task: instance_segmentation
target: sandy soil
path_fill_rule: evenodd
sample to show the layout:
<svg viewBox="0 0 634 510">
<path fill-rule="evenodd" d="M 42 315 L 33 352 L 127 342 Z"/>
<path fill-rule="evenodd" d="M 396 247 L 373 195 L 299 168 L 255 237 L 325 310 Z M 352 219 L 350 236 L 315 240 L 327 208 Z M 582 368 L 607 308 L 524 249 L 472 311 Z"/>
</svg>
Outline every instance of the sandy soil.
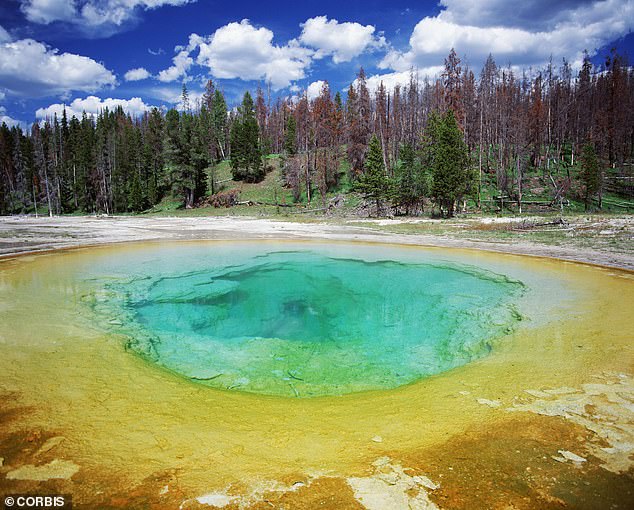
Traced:
<svg viewBox="0 0 634 510">
<path fill-rule="evenodd" d="M 384 220 L 300 222 L 242 217 L 83 217 L 0 217 L 0 257 L 26 253 L 101 244 L 136 241 L 205 239 L 216 240 L 245 239 L 324 239 L 408 244 L 426 246 L 478 249 L 499 252 L 553 258 L 634 270 L 634 251 L 627 248 L 612 249 L 609 242 L 612 236 L 618 235 L 630 242 L 634 240 L 634 218 L 578 219 L 561 228 L 552 230 L 569 238 L 576 232 L 583 232 L 586 245 L 580 246 L 572 242 L 544 243 L 524 238 L 513 226 L 517 219 L 504 219 L 488 218 L 449 223 L 438 220 Z M 420 232 L 402 233 L 389 232 L 400 227 L 416 227 Z M 503 238 L 484 235 L 501 229 L 510 234 Z"/>
</svg>

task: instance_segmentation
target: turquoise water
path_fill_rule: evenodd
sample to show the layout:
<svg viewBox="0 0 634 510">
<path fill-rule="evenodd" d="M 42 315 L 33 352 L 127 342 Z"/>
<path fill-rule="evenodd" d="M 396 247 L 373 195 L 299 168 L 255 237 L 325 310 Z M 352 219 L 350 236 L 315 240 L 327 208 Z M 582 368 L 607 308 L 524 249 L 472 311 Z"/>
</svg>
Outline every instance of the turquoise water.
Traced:
<svg viewBox="0 0 634 510">
<path fill-rule="evenodd" d="M 126 336 L 131 350 L 174 372 L 214 387 L 277 395 L 302 396 L 336 395 L 365 390 L 393 388 L 462 365 L 489 353 L 497 341 L 512 329 L 519 319 L 514 303 L 524 289 L 521 283 L 483 269 L 440 261 L 407 262 L 392 260 L 364 259 L 363 249 L 354 257 L 310 249 L 279 251 L 270 246 L 248 247 L 243 249 L 217 248 L 214 253 L 193 244 L 157 257 L 150 249 L 143 257 L 128 261 L 126 269 L 113 265 L 100 293 L 92 297 L 93 309 L 106 318 L 110 328 Z"/>
</svg>

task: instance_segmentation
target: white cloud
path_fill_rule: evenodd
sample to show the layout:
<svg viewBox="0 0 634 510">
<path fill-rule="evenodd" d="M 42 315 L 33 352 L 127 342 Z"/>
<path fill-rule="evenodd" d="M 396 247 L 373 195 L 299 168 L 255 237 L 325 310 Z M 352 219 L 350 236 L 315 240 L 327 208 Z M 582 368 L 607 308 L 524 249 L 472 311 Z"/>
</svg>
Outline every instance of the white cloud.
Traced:
<svg viewBox="0 0 634 510">
<path fill-rule="evenodd" d="M 513 2 L 506 0 L 442 0 L 438 3 L 447 9 L 440 13 L 444 20 L 458 24 L 482 27 L 503 26 L 511 28 L 521 28 L 533 31 L 549 29 L 569 18 L 571 12 L 584 5 L 594 4 L 597 0 L 524 0 L 520 2 Z"/>
<path fill-rule="evenodd" d="M 306 90 L 307 97 L 309 101 L 316 99 L 321 93 L 323 87 L 326 82 L 323 80 L 318 80 L 310 83 Z"/>
<path fill-rule="evenodd" d="M 124 78 L 127 81 L 137 81 L 144 80 L 150 77 L 151 75 L 144 67 L 137 68 L 131 69 L 125 73 Z"/>
<path fill-rule="evenodd" d="M 195 110 L 199 108 L 202 102 L 203 92 L 192 91 L 188 91 L 188 96 L 189 108 Z M 182 99 L 182 89 L 178 96 L 173 98 L 172 102 L 177 110 L 184 110 L 184 107 Z"/>
<path fill-rule="evenodd" d="M 542 8 L 550 12 L 550 18 L 559 20 L 555 25 L 545 19 L 540 30 L 536 30 L 520 26 L 526 15 L 517 15 L 514 26 L 504 25 L 505 14 L 513 3 L 497 0 L 481 0 L 473 5 L 465 0 L 443 0 L 442 4 L 448 8 L 435 17 L 425 17 L 416 25 L 410 38 L 410 49 L 404 52 L 390 51 L 378 66 L 396 71 L 405 71 L 413 66 L 425 67 L 436 64 L 444 58 L 453 46 L 460 57 L 466 54 L 470 61 L 481 63 L 490 52 L 502 64 L 511 63 L 523 66 L 542 66 L 551 56 L 557 61 L 564 57 L 576 64 L 580 62 L 583 50 L 587 49 L 591 54 L 604 45 L 630 32 L 634 25 L 634 2 L 630 0 L 608 0 L 580 3 L 565 1 L 560 5 L 556 2 L 547 3 L 540 0 L 528 1 L 528 13 Z M 497 20 L 500 24 L 493 26 L 476 26 L 476 22 L 484 24 L 489 19 Z M 557 5 L 560 11 L 553 10 Z"/>
<path fill-rule="evenodd" d="M 205 42 L 207 42 L 205 38 L 200 36 L 196 33 L 192 33 L 189 37 L 187 46 L 181 46 L 179 45 L 175 47 L 175 52 L 187 51 L 187 53 L 191 53 L 198 48 L 199 45 Z"/>
<path fill-rule="evenodd" d="M 274 32 L 264 27 L 256 28 L 246 19 L 239 23 L 233 22 L 220 28 L 210 37 L 209 42 L 201 43 L 197 63 L 208 67 L 213 75 L 218 78 L 252 80 L 266 79 L 276 89 L 287 87 L 292 81 L 303 79 L 311 61 L 312 50 L 301 47 L 295 39 L 282 46 L 273 45 Z"/>
<path fill-rule="evenodd" d="M 182 89 L 178 89 L 170 87 L 159 86 L 150 88 L 145 92 L 146 96 L 155 99 L 165 102 L 171 103 L 175 104 L 179 102 L 182 93 Z"/>
<path fill-rule="evenodd" d="M 382 36 L 378 37 L 374 36 L 375 28 L 371 25 L 364 26 L 358 23 L 348 22 L 339 23 L 336 19 L 329 20 L 325 15 L 307 19 L 302 25 L 303 29 L 298 41 L 317 50 L 313 58 L 322 58 L 326 56 L 332 56 L 334 63 L 348 62 L 369 48 L 385 46 L 385 40 Z"/>
<path fill-rule="evenodd" d="M 20 0 L 22 10 L 28 20 L 35 23 L 46 24 L 58 21 L 72 23 L 80 26 L 87 25 L 94 27 L 106 25 L 118 27 L 135 18 L 137 10 L 148 10 L 158 8 L 166 5 L 175 6 L 180 6 L 196 0 Z"/>
<path fill-rule="evenodd" d="M 146 94 L 150 97 L 164 102 L 171 103 L 177 109 L 182 110 L 183 105 L 182 102 L 182 88 L 158 86 L 147 90 Z M 192 108 L 196 108 L 201 101 L 204 93 L 199 91 L 188 90 L 188 96 L 191 109 Z"/>
<path fill-rule="evenodd" d="M 72 90 L 91 92 L 106 86 L 114 85 L 116 81 L 114 74 L 101 64 L 87 57 L 69 53 L 59 53 L 57 49 L 50 48 L 39 42 L 29 39 L 0 44 L 0 88 L 13 95 L 37 97 L 66 94 Z"/>
<path fill-rule="evenodd" d="M 409 85 L 412 77 L 417 81 L 421 82 L 426 78 L 434 79 L 440 75 L 445 68 L 442 66 L 432 66 L 426 68 L 373 75 L 366 78 L 366 84 L 371 94 L 375 93 L 381 82 L 388 91 L 392 90 L 399 84 L 402 88 Z M 355 85 L 358 80 L 355 80 Z"/>
<path fill-rule="evenodd" d="M 54 21 L 72 21 L 77 15 L 74 0 L 21 0 L 21 9 L 29 21 L 42 24 L 48 24 Z"/>
<path fill-rule="evenodd" d="M 21 127 L 22 129 L 26 129 L 27 123 L 22 121 L 14 119 L 6 114 L 6 109 L 4 106 L 0 106 L 0 125 L 5 124 L 10 128 L 15 127 Z"/>
<path fill-rule="evenodd" d="M 124 99 L 115 99 L 111 98 L 103 99 L 91 95 L 83 99 L 77 98 L 73 100 L 70 104 L 52 104 L 45 108 L 39 108 L 36 112 L 36 119 L 52 118 L 55 114 L 60 118 L 65 107 L 68 118 L 74 116 L 81 120 L 84 111 L 88 116 L 97 116 L 100 112 L 106 108 L 113 110 L 119 106 L 127 113 L 134 117 L 142 115 L 145 112 L 150 110 L 152 106 L 145 104 L 143 100 L 138 97 L 134 97 L 128 100 Z"/>
<path fill-rule="evenodd" d="M 9 33 L 1 26 L 0 27 L 0 43 L 12 41 L 10 40 L 12 39 Z"/>
<path fill-rule="evenodd" d="M 173 59 L 173 65 L 167 69 L 159 72 L 157 79 L 162 82 L 170 82 L 175 81 L 182 77 L 186 76 L 187 71 L 189 70 L 193 63 L 193 58 L 189 57 L 189 53 L 186 49 L 180 51 Z"/>
</svg>

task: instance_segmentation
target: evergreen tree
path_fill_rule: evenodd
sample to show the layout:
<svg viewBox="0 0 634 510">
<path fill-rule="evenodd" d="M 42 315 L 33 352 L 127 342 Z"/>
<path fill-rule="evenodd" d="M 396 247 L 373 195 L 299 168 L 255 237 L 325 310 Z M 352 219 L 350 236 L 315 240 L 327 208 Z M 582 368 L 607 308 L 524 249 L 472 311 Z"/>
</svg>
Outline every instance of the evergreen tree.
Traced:
<svg viewBox="0 0 634 510">
<path fill-rule="evenodd" d="M 456 202 L 463 198 L 472 188 L 474 177 L 470 166 L 468 149 L 463 139 L 463 135 L 457 123 L 452 110 L 449 110 L 441 117 L 434 113 L 429 118 L 427 129 L 426 159 L 432 174 L 433 182 L 431 192 L 435 201 L 441 209 L 441 213 L 453 216 Z"/>
<path fill-rule="evenodd" d="M 377 215 L 381 214 L 383 202 L 392 197 L 392 183 L 386 174 L 383 159 L 383 155 L 381 145 L 376 135 L 372 135 L 364 165 L 364 172 L 359 178 L 355 186 L 355 190 L 363 194 L 365 199 L 374 201 L 376 207 Z"/>
<path fill-rule="evenodd" d="M 98 186 L 94 185 L 98 182 L 96 174 L 96 162 L 95 153 L 96 149 L 95 126 L 92 117 L 88 117 L 84 112 L 80 124 L 79 139 L 77 143 L 76 170 L 76 183 L 78 198 L 78 205 L 81 210 L 85 212 L 92 212 L 97 209 L 96 198 Z"/>
<path fill-rule="evenodd" d="M 201 114 L 192 118 L 192 130 L 189 145 L 189 161 L 193 170 L 193 179 L 194 201 L 205 195 L 207 189 L 206 178 L 206 169 L 212 162 L 212 158 L 208 150 L 208 127 L 201 109 Z"/>
<path fill-rule="evenodd" d="M 263 179 L 265 172 L 262 162 L 261 150 L 259 144 L 259 131 L 254 109 L 254 104 L 251 96 L 248 91 L 245 92 L 242 104 L 239 110 L 239 117 L 233 124 L 231 134 L 231 162 L 232 172 L 234 180 L 243 180 L 247 182 L 258 182 Z"/>
<path fill-rule="evenodd" d="M 192 126 L 193 120 L 191 114 L 186 112 L 179 113 L 176 109 L 172 109 L 167 112 L 166 119 L 166 161 L 169 167 L 173 192 L 183 198 L 185 208 L 192 208 L 195 200 L 196 178 L 196 172 L 191 159 Z"/>
<path fill-rule="evenodd" d="M 593 145 L 587 142 L 583 148 L 580 160 L 580 177 L 584 187 L 584 198 L 585 210 L 588 210 L 594 197 L 599 193 L 599 209 L 602 206 L 601 201 L 602 175 L 599 162 Z"/>
<path fill-rule="evenodd" d="M 164 132 L 164 119 L 160 112 L 157 108 L 153 108 L 146 119 L 147 123 L 144 134 L 143 141 L 143 147 L 147 185 L 148 202 L 152 206 L 158 203 L 161 199 L 165 190 L 164 161 L 164 144 L 163 140 Z"/>
<path fill-rule="evenodd" d="M 406 143 L 401 146 L 399 157 L 399 163 L 396 169 L 396 184 L 395 195 L 399 205 L 405 206 L 406 210 L 406 214 L 410 214 L 412 208 L 422 203 L 423 200 L 429 193 L 430 186 L 428 173 L 424 171 L 420 159 L 410 144 Z"/>
<path fill-rule="evenodd" d="M 13 139 L 10 129 L 4 121 L 0 126 L 0 214 L 11 214 L 15 212 L 14 207 L 15 178 L 14 175 L 13 149 Z"/>
<path fill-rule="evenodd" d="M 191 105 L 190 103 L 188 90 L 185 83 L 182 84 L 181 99 L 181 105 L 183 112 L 187 113 L 191 111 Z"/>
<path fill-rule="evenodd" d="M 134 212 L 139 212 L 143 210 L 144 206 L 144 199 L 140 181 L 138 174 L 135 171 L 132 176 L 132 181 L 130 186 L 128 199 L 129 209 Z"/>
<path fill-rule="evenodd" d="M 286 130 L 284 140 L 284 147 L 285 151 L 288 156 L 293 156 L 297 154 L 297 129 L 295 117 L 291 114 L 288 119 L 286 126 Z"/>
</svg>

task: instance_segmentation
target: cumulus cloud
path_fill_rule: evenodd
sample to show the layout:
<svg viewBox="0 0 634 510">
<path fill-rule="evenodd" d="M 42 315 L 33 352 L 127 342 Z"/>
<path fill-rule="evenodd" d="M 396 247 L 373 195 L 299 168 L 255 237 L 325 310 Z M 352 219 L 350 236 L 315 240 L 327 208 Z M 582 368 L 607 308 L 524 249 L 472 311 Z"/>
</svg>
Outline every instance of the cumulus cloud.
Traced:
<svg viewBox="0 0 634 510">
<path fill-rule="evenodd" d="M 8 115 L 4 106 L 0 106 L 0 125 L 5 124 L 9 127 L 21 127 L 22 129 L 26 129 L 26 123 L 22 121 L 14 119 Z"/>
<path fill-rule="evenodd" d="M 152 75 L 144 67 L 137 68 L 131 69 L 125 73 L 124 78 L 127 81 L 137 81 L 144 80 L 150 77 Z"/>
<path fill-rule="evenodd" d="M 208 42 L 201 43 L 197 63 L 208 67 L 213 75 L 218 78 L 252 80 L 266 79 L 276 89 L 287 87 L 291 82 L 305 77 L 305 72 L 311 61 L 312 51 L 299 45 L 295 39 L 282 46 L 273 45 L 274 32 L 264 27 L 256 28 L 246 19 L 239 23 L 233 22 L 220 28 L 210 37 Z"/>
<path fill-rule="evenodd" d="M 524 0 L 520 2 L 511 2 L 507 0 L 440 0 L 439 5 L 446 8 L 441 14 L 444 20 L 458 24 L 482 27 L 505 26 L 511 28 L 520 28 L 535 31 L 551 28 L 567 19 L 570 14 L 582 6 L 587 6 L 597 2 L 594 0 Z"/>
<path fill-rule="evenodd" d="M 173 59 L 173 66 L 159 72 L 157 79 L 162 82 L 170 82 L 175 81 L 182 77 L 184 77 L 192 65 L 194 61 L 189 55 L 188 50 L 181 50 Z"/>
<path fill-rule="evenodd" d="M 187 78 L 187 73 L 194 63 L 194 59 L 190 56 L 201 44 L 206 42 L 205 38 L 202 37 L 197 34 L 193 33 L 189 37 L 189 41 L 187 45 L 180 45 L 175 47 L 176 55 L 172 60 L 173 65 L 166 69 L 159 72 L 157 76 L 158 80 L 165 83 Z M 155 55 L 158 53 L 150 52 Z"/>
<path fill-rule="evenodd" d="M 41 24 L 48 24 L 54 21 L 72 21 L 78 14 L 73 0 L 21 0 L 21 9 L 29 21 Z"/>
<path fill-rule="evenodd" d="M 364 26 L 355 22 L 346 22 L 340 23 L 335 19 L 328 20 L 327 16 L 320 16 L 309 19 L 301 25 L 303 29 L 299 38 L 300 42 L 317 50 L 313 58 L 322 58 L 331 55 L 334 63 L 348 62 L 369 48 L 385 47 L 385 40 L 383 36 L 374 36 L 375 28 L 371 25 Z"/>
<path fill-rule="evenodd" d="M 0 43 L 7 42 L 11 41 L 11 37 L 9 33 L 1 26 L 0 27 Z"/>
<path fill-rule="evenodd" d="M 519 8 L 511 24 L 505 22 L 506 14 L 512 3 L 499 0 L 482 0 L 473 3 L 466 0 L 443 0 L 442 4 L 447 8 L 437 16 L 423 18 L 415 27 L 409 41 L 410 47 L 408 51 L 402 52 L 391 50 L 379 64 L 379 68 L 405 71 L 413 66 L 425 67 L 441 61 L 453 46 L 459 55 L 466 54 L 471 62 L 482 62 L 490 52 L 497 60 L 523 66 L 541 66 L 552 56 L 556 59 L 565 57 L 578 65 L 584 48 L 592 53 L 602 46 L 630 32 L 634 23 L 634 2 L 630 0 L 606 0 L 590 2 L 551 2 L 547 7 L 546 2 L 535 0 L 529 1 L 523 9 Z M 541 23 L 538 29 L 533 29 L 528 14 L 541 9 L 550 13 Z M 499 24 L 490 27 L 491 19 Z M 553 25 L 553 20 L 559 20 Z"/>
<path fill-rule="evenodd" d="M 321 93 L 323 87 L 326 82 L 323 80 L 318 80 L 309 84 L 306 90 L 307 97 L 309 101 L 316 99 Z"/>
<path fill-rule="evenodd" d="M 182 95 L 182 88 L 179 86 L 159 86 L 147 89 L 145 93 L 147 96 L 162 102 L 171 103 L 176 109 L 181 110 L 183 109 Z M 205 92 L 193 90 L 188 90 L 188 98 L 190 107 L 195 109 L 201 104 L 204 93 Z"/>
<path fill-rule="evenodd" d="M 49 24 L 55 22 L 69 22 L 81 27 L 87 25 L 94 28 L 106 25 L 113 27 L 120 27 L 125 23 L 134 19 L 138 11 L 154 9 L 164 6 L 180 6 L 196 0 L 19 0 L 21 4 L 21 10 L 29 21 L 41 24 Z"/>
<path fill-rule="evenodd" d="M 369 90 L 373 94 L 379 87 L 380 83 L 383 83 L 384 87 L 389 91 L 393 90 L 398 85 L 402 87 L 408 86 L 413 77 L 415 81 L 421 82 L 426 78 L 433 79 L 439 76 L 444 71 L 444 66 L 432 66 L 420 69 L 412 69 L 404 71 L 372 75 L 366 78 L 366 84 Z M 355 85 L 358 80 L 355 80 Z"/>
<path fill-rule="evenodd" d="M 114 85 L 116 81 L 114 74 L 101 64 L 87 57 L 69 53 L 59 53 L 57 49 L 50 48 L 39 42 L 29 39 L 0 44 L 0 87 L 10 94 L 20 96 L 41 97 L 65 94 L 73 90 L 91 92 L 106 86 Z"/>
<path fill-rule="evenodd" d="M 39 108 L 36 112 L 36 119 L 40 119 L 53 118 L 54 114 L 60 119 L 65 108 L 68 118 L 74 116 L 80 119 L 84 112 L 90 116 L 96 116 L 106 108 L 112 110 L 120 106 L 133 117 L 142 115 L 145 112 L 150 110 L 152 106 L 145 104 L 143 100 L 137 96 L 130 99 L 116 99 L 110 98 L 104 99 L 91 95 L 83 99 L 77 98 L 73 100 L 70 104 L 61 104 L 63 103 L 52 104 L 45 108 Z"/>
</svg>

